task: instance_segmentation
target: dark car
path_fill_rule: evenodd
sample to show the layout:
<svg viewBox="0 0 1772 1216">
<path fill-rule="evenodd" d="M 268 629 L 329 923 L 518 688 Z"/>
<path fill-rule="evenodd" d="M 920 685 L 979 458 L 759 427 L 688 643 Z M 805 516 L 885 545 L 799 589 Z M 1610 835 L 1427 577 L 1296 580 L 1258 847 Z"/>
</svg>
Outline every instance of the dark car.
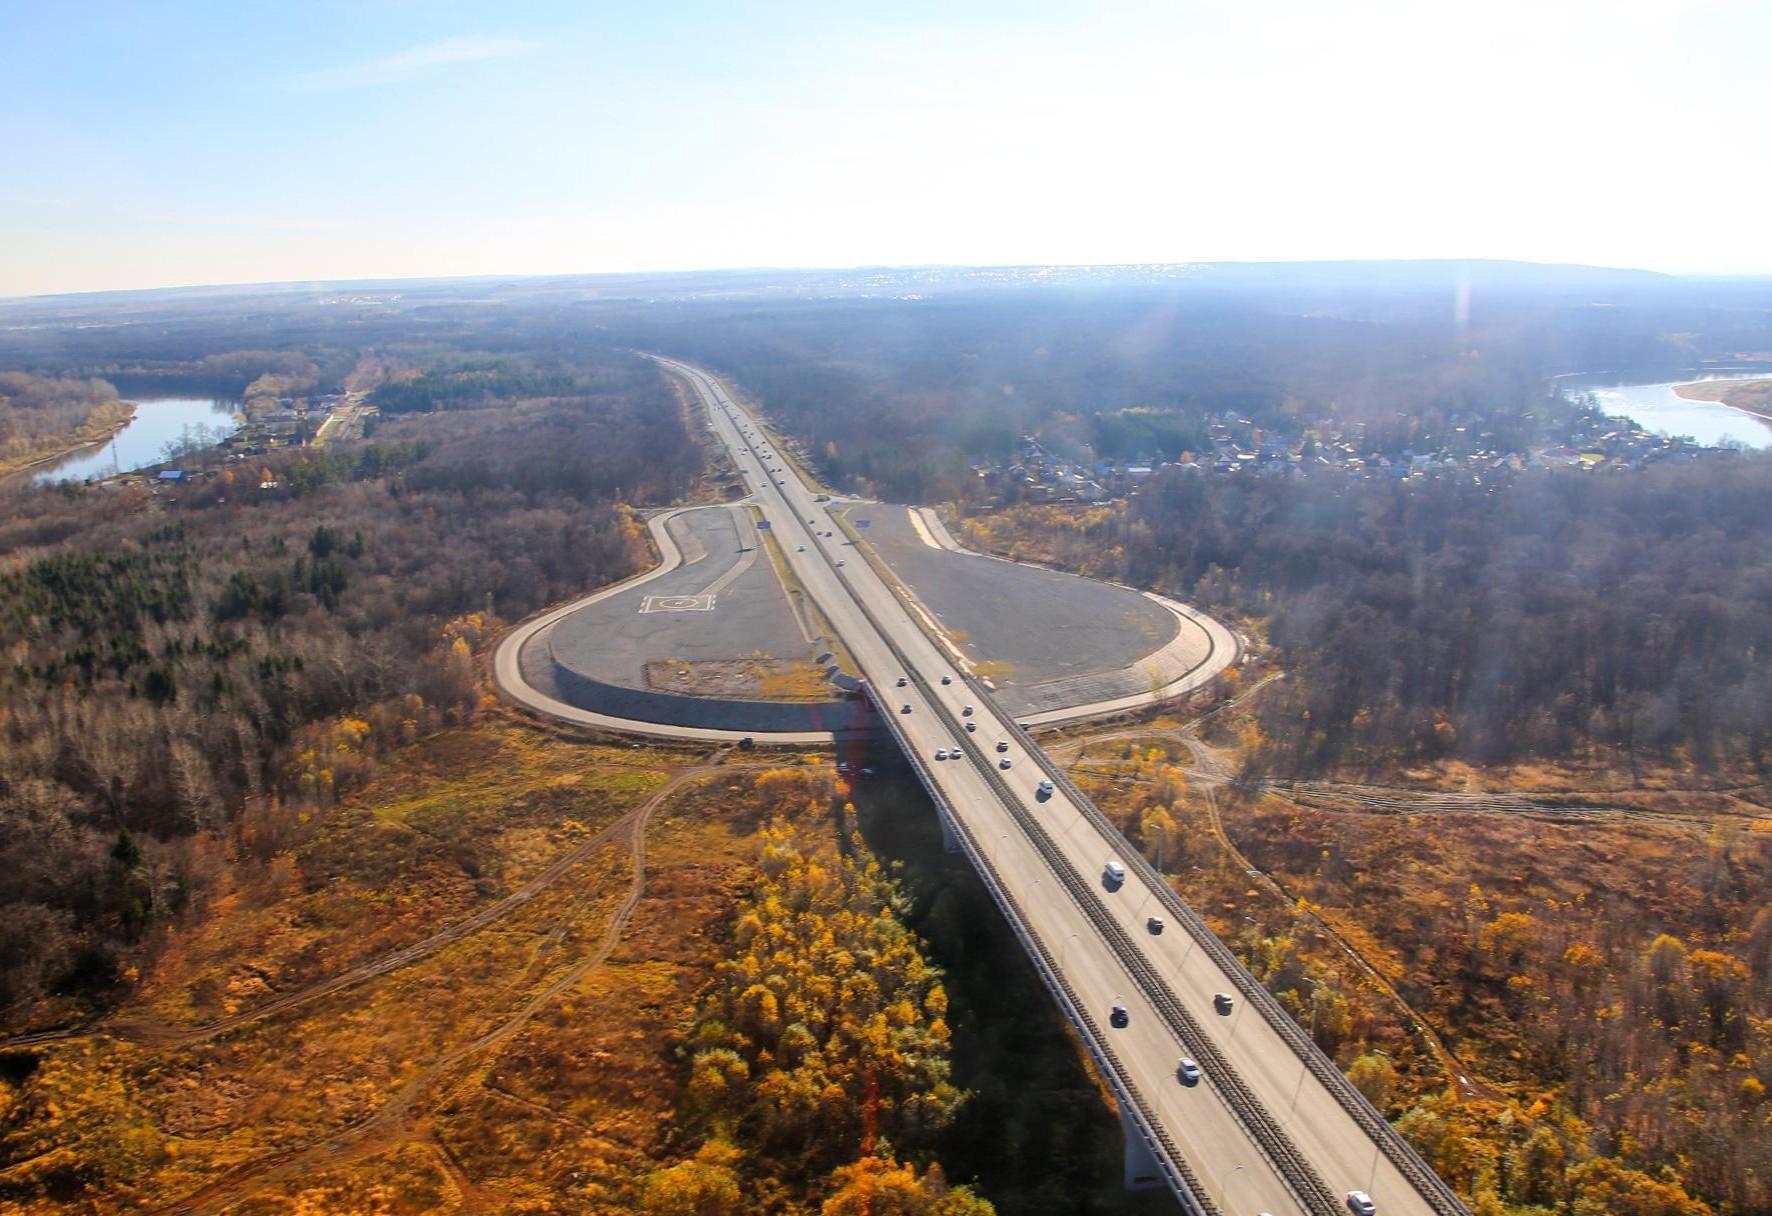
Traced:
<svg viewBox="0 0 1772 1216">
<path fill-rule="evenodd" d="M 1153 935 L 1160 935 L 1164 930 L 1164 921 L 1159 917 L 1152 916 L 1147 919 L 1147 929 Z"/>
<path fill-rule="evenodd" d="M 1219 992 L 1214 995 L 1213 1001 L 1215 1009 L 1220 1015 L 1229 1015 L 1234 1007 L 1234 999 L 1230 993 Z"/>
<path fill-rule="evenodd" d="M 1123 1005 L 1116 1004 L 1111 1007 L 1110 1018 L 1110 1024 L 1116 1028 L 1125 1028 L 1129 1023 L 1129 1013 Z"/>
</svg>

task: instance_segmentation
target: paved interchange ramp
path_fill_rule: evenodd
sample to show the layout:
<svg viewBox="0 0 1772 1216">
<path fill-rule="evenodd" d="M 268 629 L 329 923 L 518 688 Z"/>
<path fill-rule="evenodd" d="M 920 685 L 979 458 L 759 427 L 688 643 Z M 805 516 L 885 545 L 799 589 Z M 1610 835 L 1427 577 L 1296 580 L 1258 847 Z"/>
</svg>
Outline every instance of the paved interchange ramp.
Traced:
<svg viewBox="0 0 1772 1216">
<path fill-rule="evenodd" d="M 801 629 L 746 508 L 715 506 L 683 512 L 667 523 L 686 559 L 677 569 L 580 609 L 555 625 L 543 646 L 554 662 L 567 671 L 628 688 L 691 692 L 660 685 L 654 665 L 679 660 L 688 665 L 733 660 L 760 654 L 779 661 L 809 664 L 826 649 Z"/>
<path fill-rule="evenodd" d="M 968 661 L 986 675 L 1004 708 L 1018 715 L 1040 715 L 1152 692 L 1205 665 L 1214 657 L 1215 639 L 1206 628 L 1157 599 L 1118 585 L 969 552 L 959 547 L 929 511 L 893 505 L 856 504 L 847 510 L 851 521 L 866 519 L 869 526 L 858 530 Z"/>
<path fill-rule="evenodd" d="M 784 565 L 815 600 L 867 678 L 870 698 L 928 788 L 948 830 L 973 863 L 1114 1091 L 1128 1135 L 1127 1184 L 1167 1184 L 1193 1216 L 1225 1216 L 1248 1211 L 1340 1216 L 1343 1196 L 1358 1186 L 1396 1216 L 1469 1216 L 1466 1209 L 1164 880 L 1022 731 L 996 695 L 956 661 L 935 627 L 920 622 L 871 548 L 851 545 L 842 528 L 818 528 L 831 509 L 794 471 L 783 476 L 755 419 L 699 368 L 659 360 L 690 383 L 783 546 Z M 500 684 L 512 698 L 543 709 L 522 681 L 514 658 L 543 630 L 603 600 L 614 600 L 676 571 L 680 558 L 667 529 L 653 523 L 665 560 L 658 573 L 528 621 L 502 642 L 494 662 Z M 1235 640 L 1213 621 L 1166 601 L 1164 605 L 1209 635 L 1212 655 L 1171 689 L 1206 678 L 1236 657 Z M 1204 1077 L 1178 1083 L 1177 1056 L 1198 1060 Z M 1149 928 L 1152 911 L 1166 912 L 1179 931 L 1160 935 Z M 672 585 L 648 593 L 690 597 L 716 593 Z M 695 620 L 706 611 L 645 614 Z"/>
<path fill-rule="evenodd" d="M 748 507 L 721 505 L 675 511 L 652 524 L 667 561 L 654 573 L 592 597 L 515 638 L 517 671 L 530 689 L 566 706 L 636 722 L 730 731 L 785 732 L 832 731 L 850 728 L 858 706 L 846 696 L 841 673 L 829 679 L 832 646 L 818 619 L 785 590 Z"/>
</svg>

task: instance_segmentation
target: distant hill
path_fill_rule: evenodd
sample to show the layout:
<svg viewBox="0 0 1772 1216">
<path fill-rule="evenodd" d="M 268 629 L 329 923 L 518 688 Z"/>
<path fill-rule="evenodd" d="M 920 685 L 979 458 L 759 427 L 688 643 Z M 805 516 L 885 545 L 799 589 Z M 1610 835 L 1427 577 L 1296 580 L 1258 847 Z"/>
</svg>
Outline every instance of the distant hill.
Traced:
<svg viewBox="0 0 1772 1216">
<path fill-rule="evenodd" d="M 1236 262 L 1199 264 L 1188 277 L 1201 284 L 1236 287 L 1405 292 L 1450 290 L 1460 288 L 1525 292 L 1612 291 L 1674 286 L 1682 281 L 1680 277 L 1647 270 L 1479 259 L 1298 262 Z"/>
<path fill-rule="evenodd" d="M 0 313 L 72 311 L 176 303 L 203 304 L 245 296 L 274 302 L 343 303 L 376 296 L 381 303 L 456 302 L 510 300 L 800 299 L 922 296 L 986 290 L 1060 286 L 1089 289 L 1169 286 L 1235 293 L 1303 292 L 1307 293 L 1408 294 L 1448 292 L 1464 287 L 1487 292 L 1628 294 L 1696 286 L 1700 280 L 1636 269 L 1475 259 L 1295 262 L 1212 262 L 1081 265 L 855 267 L 830 269 L 762 268 L 700 271 L 298 282 L 184 287 L 0 299 Z"/>
</svg>

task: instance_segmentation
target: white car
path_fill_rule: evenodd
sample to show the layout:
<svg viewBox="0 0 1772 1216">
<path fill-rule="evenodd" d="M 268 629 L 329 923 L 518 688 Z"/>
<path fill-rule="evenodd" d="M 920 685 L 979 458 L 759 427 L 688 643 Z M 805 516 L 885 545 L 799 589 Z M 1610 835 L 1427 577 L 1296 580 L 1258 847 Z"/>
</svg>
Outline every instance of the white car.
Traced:
<svg viewBox="0 0 1772 1216">
<path fill-rule="evenodd" d="M 838 559 L 835 563 L 837 567 L 842 567 L 846 565 L 846 559 Z"/>
<path fill-rule="evenodd" d="M 1366 1192 L 1358 1190 L 1347 1192 L 1346 1205 L 1355 1216 L 1376 1216 L 1377 1207 Z"/>
<path fill-rule="evenodd" d="M 948 757 L 947 749 L 943 748 L 935 750 L 934 757 L 935 761 L 945 761 Z"/>
<path fill-rule="evenodd" d="M 1109 880 L 1116 884 L 1123 883 L 1126 875 L 1123 865 L 1116 860 L 1109 860 L 1105 866 L 1105 872 Z"/>
<path fill-rule="evenodd" d="M 1189 1058 L 1184 1057 L 1179 1060 L 1177 1068 L 1177 1076 L 1182 1084 L 1190 1087 L 1198 1084 L 1201 1078 L 1201 1071 L 1197 1063 Z"/>
</svg>

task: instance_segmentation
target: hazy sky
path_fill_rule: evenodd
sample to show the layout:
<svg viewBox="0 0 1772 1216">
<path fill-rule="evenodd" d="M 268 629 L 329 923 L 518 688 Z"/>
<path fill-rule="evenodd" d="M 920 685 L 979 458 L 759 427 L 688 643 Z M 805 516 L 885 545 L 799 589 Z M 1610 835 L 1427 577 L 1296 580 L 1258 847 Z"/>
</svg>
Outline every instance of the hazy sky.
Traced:
<svg viewBox="0 0 1772 1216">
<path fill-rule="evenodd" d="M 1715 272 L 1772 272 L 1772 5 L 1763 0 L 1462 0 L 1141 3 L 649 3 L 465 4 L 378 0 L 189 4 L 5 0 L 0 18 L 0 295 L 176 284 L 395 276 L 765 266 L 1485 256 Z"/>
</svg>

